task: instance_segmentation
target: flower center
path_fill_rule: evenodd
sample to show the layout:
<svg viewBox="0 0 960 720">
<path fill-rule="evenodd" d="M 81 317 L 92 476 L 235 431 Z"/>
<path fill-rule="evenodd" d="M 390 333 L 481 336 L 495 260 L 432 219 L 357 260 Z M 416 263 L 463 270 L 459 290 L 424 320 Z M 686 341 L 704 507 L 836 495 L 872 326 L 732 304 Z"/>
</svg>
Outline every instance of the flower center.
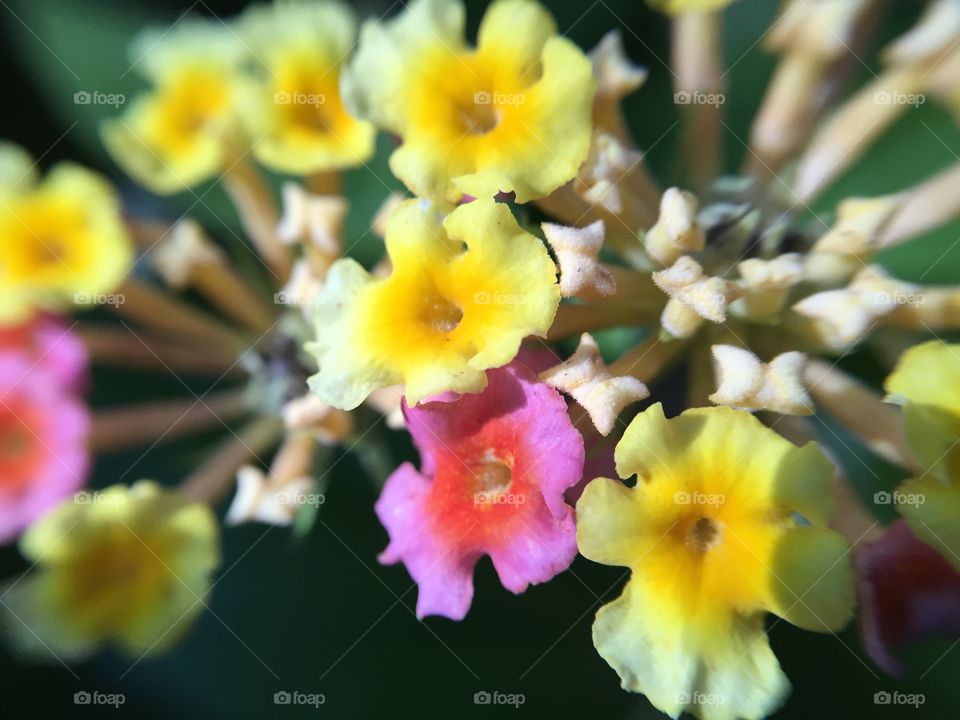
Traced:
<svg viewBox="0 0 960 720">
<path fill-rule="evenodd" d="M 692 524 L 688 531 L 686 540 L 687 544 L 700 552 L 705 552 L 717 543 L 719 539 L 720 529 L 719 524 L 711 518 L 705 517 L 701 517 Z"/>
<path fill-rule="evenodd" d="M 475 493 L 490 496 L 494 496 L 507 492 L 512 482 L 512 469 L 508 464 L 488 450 L 484 455 L 480 462 L 473 466 L 474 488 Z"/>
<path fill-rule="evenodd" d="M 446 298 L 439 295 L 427 302 L 422 319 L 430 328 L 439 333 L 449 333 L 458 327 L 463 317 L 463 313 L 460 307 Z"/>
<path fill-rule="evenodd" d="M 484 135 L 496 128 L 500 119 L 500 114 L 496 106 L 493 102 L 492 93 L 478 92 L 474 94 L 471 104 L 459 108 L 460 119 L 467 133 L 474 135 Z"/>
</svg>

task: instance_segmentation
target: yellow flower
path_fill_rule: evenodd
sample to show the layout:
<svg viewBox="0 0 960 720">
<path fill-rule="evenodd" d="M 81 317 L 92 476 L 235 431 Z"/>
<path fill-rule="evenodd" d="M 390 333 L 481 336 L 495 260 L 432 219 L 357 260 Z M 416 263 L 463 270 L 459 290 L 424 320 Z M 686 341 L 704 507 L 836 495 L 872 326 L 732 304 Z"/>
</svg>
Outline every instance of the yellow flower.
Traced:
<svg viewBox="0 0 960 720">
<path fill-rule="evenodd" d="M 458 0 L 414 0 L 399 17 L 389 22 L 367 23 L 362 30 L 359 50 L 344 76 L 342 88 L 347 106 L 358 115 L 402 137 L 402 145 L 391 155 L 390 168 L 416 195 L 455 202 L 464 194 L 485 198 L 513 190 L 519 203 L 544 196 L 573 178 L 589 149 L 592 101 L 595 87 L 588 58 L 570 41 L 557 35 L 553 19 L 543 7 L 530 0 L 495 0 L 482 20 L 476 50 L 464 42 L 464 7 Z"/>
<path fill-rule="evenodd" d="M 22 321 L 36 310 L 57 311 L 72 305 L 79 294 L 83 303 L 96 295 L 112 291 L 130 268 L 133 258 L 132 245 L 121 217 L 118 199 L 109 184 L 97 174 L 70 162 L 55 166 L 42 182 L 38 182 L 30 157 L 18 146 L 0 143 L 0 325 Z"/>
<path fill-rule="evenodd" d="M 59 657 L 83 657 L 104 644 L 114 644 L 129 654 L 157 653 L 173 645 L 203 607 L 203 599 L 210 586 L 210 576 L 220 562 L 217 523 L 210 508 L 145 480 L 128 487 L 118 485 L 96 493 L 81 492 L 36 522 L 20 539 L 21 553 L 36 566 L 26 576 L 13 584 L 5 596 L 7 626 L 22 650 L 32 653 L 52 652 Z"/>
<path fill-rule="evenodd" d="M 921 476 L 908 480 L 899 487 L 895 496 L 897 509 L 904 516 L 915 535 L 936 549 L 960 571 L 960 345 L 931 341 L 910 348 L 901 357 L 894 371 L 886 380 L 885 387 L 890 400 L 902 405 L 907 439 L 926 470 Z"/>
<path fill-rule="evenodd" d="M 733 0 L 647 0 L 648 4 L 654 9 L 669 15 L 674 15 L 686 12 L 707 12 L 721 10 L 733 2 Z"/>
<path fill-rule="evenodd" d="M 485 370 L 507 364 L 516 356 L 522 339 L 530 334 L 546 335 L 561 300 L 555 266 L 540 241 L 520 228 L 506 205 L 481 199 L 460 206 L 443 219 L 427 201 L 408 200 L 391 215 L 385 243 L 394 270 L 386 279 L 373 279 L 355 260 L 341 259 L 330 268 L 314 314 L 317 340 L 306 347 L 317 358 L 320 371 L 310 379 L 311 389 L 326 402 L 342 409 L 356 408 L 374 389 L 404 383 L 409 404 L 443 391 L 479 392 L 486 386 Z"/>
<path fill-rule="evenodd" d="M 153 88 L 135 100 L 123 115 L 103 124 L 102 134 L 106 147 L 118 164 L 135 180 L 156 193 L 168 194 L 189 188 L 216 175 L 224 169 L 238 141 L 237 112 L 244 85 L 237 68 L 244 58 L 243 47 L 235 33 L 219 21 L 185 20 L 168 31 L 148 31 L 131 48 L 131 63 L 150 79 Z"/>
<path fill-rule="evenodd" d="M 243 118 L 254 141 L 252 152 L 260 162 L 278 171 L 303 175 L 359 165 L 372 156 L 375 131 L 371 124 L 358 120 L 348 114 L 341 101 L 339 83 L 341 66 L 349 56 L 356 36 L 356 22 L 349 8 L 337 2 L 278 1 L 271 6 L 253 7 L 244 17 L 241 29 L 254 57 L 263 65 L 259 68 L 262 79 L 253 89 L 244 106 Z"/>
<path fill-rule="evenodd" d="M 615 451 L 617 471 L 623 478 L 638 475 L 635 488 L 605 477 L 591 481 L 577 505 L 578 544 L 585 557 L 604 564 L 630 567 L 633 575 L 620 598 L 599 610 L 593 630 L 595 648 L 618 673 L 625 689 L 646 694 L 655 707 L 676 718 L 684 710 L 707 720 L 764 717 L 775 709 L 789 692 L 789 684 L 768 644 L 764 630 L 764 612 L 772 612 L 802 628 L 817 631 L 836 631 L 848 621 L 853 607 L 853 581 L 844 538 L 825 527 L 834 509 L 831 493 L 832 464 L 813 444 L 798 448 L 765 427 L 749 413 L 721 407 L 694 409 L 668 421 L 658 403 L 634 418 Z"/>
</svg>

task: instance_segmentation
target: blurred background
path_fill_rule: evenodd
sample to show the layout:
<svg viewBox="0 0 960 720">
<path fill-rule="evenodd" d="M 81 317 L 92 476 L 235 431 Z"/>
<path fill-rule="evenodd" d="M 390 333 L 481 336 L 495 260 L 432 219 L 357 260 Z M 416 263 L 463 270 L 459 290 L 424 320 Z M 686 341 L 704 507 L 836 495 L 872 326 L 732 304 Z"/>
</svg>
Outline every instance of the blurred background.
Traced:
<svg viewBox="0 0 960 720">
<path fill-rule="evenodd" d="M 165 657 L 140 661 L 109 653 L 79 664 L 24 667 L 0 647 L 0 675 L 6 714 L 21 709 L 56 716 L 120 713 L 144 717 L 330 717 L 345 718 L 489 716 L 662 718 L 643 697 L 621 692 L 616 675 L 593 650 L 589 629 L 597 608 L 620 594 L 625 572 L 578 559 L 567 573 L 516 598 L 501 587 L 487 559 L 477 566 L 475 604 L 461 624 L 433 617 L 422 623 L 413 616 L 416 589 L 403 566 L 381 567 L 375 562 L 387 539 L 372 510 L 378 487 L 354 457 L 334 453 L 327 460 L 335 464 L 316 525 L 302 538 L 284 528 L 250 525 L 224 531 L 224 562 L 209 607 L 186 638 Z M 4 52 L 0 54 L 4 87 L 0 136 L 23 144 L 46 166 L 67 157 L 98 168 L 118 183 L 129 211 L 174 219 L 188 211 L 227 245 L 237 220 L 216 184 L 164 200 L 136 188 L 110 164 L 97 137 L 98 120 L 119 111 L 112 107 L 74 104 L 74 92 L 123 93 L 129 101 L 143 84 L 127 58 L 128 41 L 146 24 L 171 24 L 185 12 L 228 18 L 247 3 L 207 0 L 0 0 Z M 904 683 L 885 677 L 862 652 L 854 625 L 838 636 L 804 633 L 783 622 L 769 622 L 771 643 L 795 690 L 776 718 L 956 717 L 960 651 L 950 642 L 931 642 L 905 653 L 914 675 Z M 652 170 L 664 182 L 671 178 L 678 139 L 670 80 L 668 23 L 639 0 L 559 0 L 547 2 L 562 32 L 588 50 L 611 28 L 621 28 L 628 55 L 651 71 L 647 84 L 627 102 L 628 117 Z M 887 193 L 905 187 L 960 159 L 960 134 L 951 116 L 931 101 L 912 110 L 812 208 L 828 220 L 838 197 Z M 741 0 L 727 11 L 725 50 L 728 66 L 726 166 L 731 173 L 739 167 L 751 121 L 775 62 L 759 42 L 775 15 L 777 2 Z M 148 477 L 172 484 L 200 461 L 217 434 L 98 460 L 90 483 L 96 487 Z M 960 226 L 954 224 L 885 254 L 881 261 L 902 279 L 929 283 L 960 282 Z M 344 185 L 352 205 L 346 243 L 366 231 L 373 213 L 390 189 L 401 189 L 385 164 L 392 143 L 384 137 L 370 166 L 348 172 Z M 112 371 L 94 374 L 92 405 L 185 394 L 180 378 Z M 843 442 L 830 438 L 864 497 L 892 488 L 902 477 L 825 419 Z M 855 87 L 872 75 L 878 48 L 911 25 L 923 6 L 919 1 L 884 2 L 887 11 L 851 80 Z M 124 693 L 121 709 L 75 706 L 74 692 Z M 926 701 L 920 708 L 874 705 L 875 692 L 923 692 Z M 274 705 L 276 691 L 323 693 L 326 702 L 318 708 Z M 878 383 L 885 371 L 865 351 L 847 357 L 842 364 Z M 482 691 L 524 695 L 522 707 L 474 705 L 474 695 Z M 7 578 L 25 568 L 14 547 L 0 548 L 0 577 Z M 403 3 L 372 1 L 353 3 L 361 16 L 395 13 Z M 381 242 L 371 235 L 353 253 L 368 264 L 382 254 Z M 487 1 L 467 1 L 469 30 L 474 33 Z M 653 391 L 669 405 L 679 380 L 672 375 Z M 404 435 L 394 441 L 396 461 L 415 458 Z M 209 390 L 210 382 L 186 382 L 197 395 Z"/>
</svg>

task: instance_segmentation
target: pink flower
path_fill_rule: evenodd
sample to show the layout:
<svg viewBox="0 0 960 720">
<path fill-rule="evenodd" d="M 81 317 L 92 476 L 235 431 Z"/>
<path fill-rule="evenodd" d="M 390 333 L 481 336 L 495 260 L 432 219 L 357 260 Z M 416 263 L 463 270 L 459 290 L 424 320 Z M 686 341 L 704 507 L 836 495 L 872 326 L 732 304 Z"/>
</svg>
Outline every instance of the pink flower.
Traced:
<svg viewBox="0 0 960 720">
<path fill-rule="evenodd" d="M 42 319 L 28 325 L 0 331 L 0 542 L 6 542 L 16 537 L 30 523 L 83 485 L 89 462 L 87 443 L 89 420 L 87 410 L 74 391 L 85 370 L 85 355 L 79 341 L 65 329 L 50 320 Z"/>
<path fill-rule="evenodd" d="M 0 355 L 15 354 L 20 355 L 30 362 L 32 371 L 36 369 L 65 389 L 79 389 L 86 377 L 88 362 L 86 349 L 81 339 L 61 322 L 53 317 L 45 315 L 38 315 L 28 322 L 16 326 L 0 327 Z"/>
<path fill-rule="evenodd" d="M 907 669 L 891 650 L 913 644 L 929 638 L 960 638 L 960 576 L 939 551 L 916 538 L 904 520 L 898 520 L 888 527 L 878 540 L 864 544 L 856 555 L 859 603 L 861 609 L 860 628 L 864 646 L 871 658 L 887 673 L 899 677 L 907 675 Z"/>
<path fill-rule="evenodd" d="M 384 564 L 403 562 L 419 587 L 417 616 L 440 615 L 459 620 L 466 615 L 473 597 L 473 568 L 482 555 L 489 555 L 504 587 L 518 594 L 530 585 L 548 580 L 569 567 L 577 552 L 573 509 L 564 500 L 564 492 L 580 480 L 584 463 L 583 440 L 570 422 L 565 402 L 558 392 L 543 383 L 524 365 L 516 361 L 505 367 L 488 371 L 488 385 L 481 394 L 466 394 L 445 402 L 428 401 L 412 408 L 403 405 L 408 427 L 421 456 L 421 471 L 406 462 L 389 477 L 375 508 L 391 540 L 379 559 Z"/>
</svg>

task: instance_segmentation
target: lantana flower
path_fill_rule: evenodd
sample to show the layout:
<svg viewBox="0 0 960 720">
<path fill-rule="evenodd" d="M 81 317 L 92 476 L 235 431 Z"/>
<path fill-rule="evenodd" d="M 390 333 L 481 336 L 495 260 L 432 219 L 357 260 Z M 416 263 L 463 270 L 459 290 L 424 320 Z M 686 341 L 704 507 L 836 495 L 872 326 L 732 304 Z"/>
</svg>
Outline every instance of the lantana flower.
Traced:
<svg viewBox="0 0 960 720">
<path fill-rule="evenodd" d="M 590 61 L 571 41 L 558 35 L 553 19 L 541 5 L 530 0 L 495 0 L 481 22 L 476 50 L 464 44 L 464 5 L 458 0 L 415 0 L 396 19 L 364 25 L 359 47 L 343 79 L 344 100 L 353 113 L 401 137 L 402 145 L 391 155 L 390 168 L 416 195 L 455 202 L 463 195 L 490 198 L 500 192 L 515 192 L 518 203 L 545 196 L 574 177 L 590 146 L 591 108 L 595 87 Z"/>
<path fill-rule="evenodd" d="M 938 341 L 931 341 L 910 348 L 901 357 L 895 370 L 886 380 L 885 387 L 891 400 L 903 405 L 904 420 L 907 439 L 920 461 L 924 472 L 918 477 L 908 480 L 899 487 L 897 492 L 909 501 L 896 503 L 897 507 L 916 536 L 936 549 L 956 568 L 960 571 L 960 344 L 949 344 Z"/>
<path fill-rule="evenodd" d="M 304 175 L 358 165 L 372 156 L 375 130 L 373 126 L 348 114 L 340 97 L 339 84 L 341 66 L 348 58 L 356 36 L 356 21 L 350 8 L 338 2 L 281 2 L 268 6 L 253 7 L 241 20 L 240 30 L 252 53 L 262 79 L 248 97 L 243 113 L 250 137 L 256 140 L 251 148 L 254 156 L 265 165 L 279 171 Z"/>
<path fill-rule="evenodd" d="M 87 437 L 90 423 L 88 413 L 81 400 L 62 386 L 62 378 L 24 352 L 2 348 L 0 352 L 0 477 L 0 543 L 9 541 L 34 520 L 83 485 L 89 464 Z"/>
<path fill-rule="evenodd" d="M 15 324 L 25 320 L 36 310 L 61 310 L 99 294 L 112 292 L 133 263 L 131 242 L 120 214 L 118 199 L 112 188 L 96 173 L 71 163 L 62 163 L 54 167 L 42 181 L 35 178 L 30 157 L 17 146 L 3 143 L 0 147 L 0 176 L 10 179 L 0 182 L 0 325 Z"/>
<path fill-rule="evenodd" d="M 604 477 L 589 483 L 577 505 L 578 542 L 581 553 L 599 563 L 629 567 L 633 575 L 620 598 L 599 610 L 593 630 L 595 648 L 618 673 L 625 689 L 644 693 L 655 706 L 675 719 L 685 710 L 707 720 L 764 717 L 780 705 L 790 686 L 765 638 L 764 615 L 769 611 L 804 629 L 835 632 L 847 623 L 853 608 L 853 584 L 846 540 L 826 526 L 835 506 L 831 494 L 832 464 L 813 444 L 799 448 L 765 427 L 750 414 L 722 407 L 693 409 L 667 421 L 659 403 L 634 418 L 614 453 L 620 477 L 637 476 L 635 488 Z"/>
<path fill-rule="evenodd" d="M 506 205 L 489 200 L 477 200 L 458 207 L 444 218 L 427 201 L 408 201 L 391 216 L 385 241 L 393 269 L 388 278 L 374 278 L 352 259 L 338 260 L 329 270 L 313 314 L 318 338 L 306 347 L 317 359 L 320 371 L 310 379 L 310 386 L 324 401 L 343 409 L 354 409 L 375 389 L 403 383 L 408 403 L 415 404 L 428 396 L 448 391 L 477 393 L 486 385 L 485 371 L 509 363 L 516 355 L 524 336 L 546 334 L 561 300 L 555 266 L 541 242 L 520 228 Z"/>
<path fill-rule="evenodd" d="M 36 566 L 5 593 L 6 625 L 23 651 L 33 653 L 53 652 L 60 658 L 83 657 L 104 644 L 113 644 L 134 655 L 158 653 L 178 639 L 203 607 L 212 573 L 220 562 L 217 523 L 209 507 L 147 480 L 129 487 L 117 485 L 99 492 L 78 494 L 32 525 L 19 541 L 22 554 Z"/>
<path fill-rule="evenodd" d="M 379 559 L 384 563 L 403 562 L 418 585 L 417 616 L 440 615 L 457 620 L 465 617 L 473 598 L 473 568 L 482 555 L 489 555 L 504 587 L 517 594 L 531 584 L 545 582 L 568 567 L 577 553 L 573 509 L 564 501 L 564 492 L 580 480 L 584 461 L 583 440 L 571 424 L 564 399 L 519 362 L 489 372 L 489 384 L 482 393 L 448 397 L 405 409 L 406 422 L 421 456 L 420 472 L 406 462 L 390 476 L 376 505 L 377 514 L 389 533 L 390 543 Z"/>
<path fill-rule="evenodd" d="M 62 322 L 50 316 L 39 315 L 26 322 L 12 326 L 0 327 L 0 356 L 17 355 L 24 358 L 30 363 L 31 371 L 43 374 L 46 380 L 55 383 L 65 390 L 79 390 L 85 379 L 88 363 L 87 351 L 80 337 Z"/>
<path fill-rule="evenodd" d="M 104 143 L 116 162 L 136 181 L 154 192 L 168 194 L 187 189 L 222 172 L 238 148 L 238 109 L 245 82 L 239 71 L 244 56 L 244 48 L 236 32 L 219 21 L 187 19 L 168 30 L 147 30 L 131 47 L 130 64 L 147 77 L 151 85 L 149 90 L 135 99 L 122 116 L 107 121 L 102 129 Z"/>
</svg>

